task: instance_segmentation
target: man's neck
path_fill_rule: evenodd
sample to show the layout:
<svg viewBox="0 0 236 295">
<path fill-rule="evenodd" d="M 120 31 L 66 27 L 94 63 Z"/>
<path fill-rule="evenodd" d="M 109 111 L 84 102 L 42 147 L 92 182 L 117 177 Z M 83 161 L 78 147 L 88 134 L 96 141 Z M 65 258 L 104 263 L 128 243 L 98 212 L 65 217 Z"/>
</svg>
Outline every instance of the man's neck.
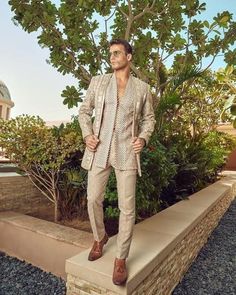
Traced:
<svg viewBox="0 0 236 295">
<path fill-rule="evenodd" d="M 130 69 L 128 68 L 124 68 L 126 69 L 115 70 L 114 73 L 117 80 L 121 80 L 124 81 L 129 79 L 130 73 Z"/>
</svg>

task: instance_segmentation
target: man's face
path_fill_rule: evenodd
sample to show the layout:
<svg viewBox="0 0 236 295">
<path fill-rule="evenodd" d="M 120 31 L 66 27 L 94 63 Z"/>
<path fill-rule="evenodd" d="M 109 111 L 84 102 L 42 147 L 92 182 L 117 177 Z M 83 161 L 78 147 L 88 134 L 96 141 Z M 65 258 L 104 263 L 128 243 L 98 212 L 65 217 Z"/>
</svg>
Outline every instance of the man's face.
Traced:
<svg viewBox="0 0 236 295">
<path fill-rule="evenodd" d="M 119 70 L 124 68 L 128 66 L 129 62 L 131 59 L 132 55 L 130 54 L 126 54 L 124 46 L 121 44 L 115 44 L 111 46 L 109 51 L 110 53 L 110 62 L 113 70 Z"/>
</svg>

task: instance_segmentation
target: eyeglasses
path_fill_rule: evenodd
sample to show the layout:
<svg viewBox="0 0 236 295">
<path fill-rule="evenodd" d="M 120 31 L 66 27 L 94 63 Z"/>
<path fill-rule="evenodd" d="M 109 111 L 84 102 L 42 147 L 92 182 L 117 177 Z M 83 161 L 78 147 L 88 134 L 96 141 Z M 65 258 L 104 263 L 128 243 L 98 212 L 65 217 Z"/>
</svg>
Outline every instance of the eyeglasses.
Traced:
<svg viewBox="0 0 236 295">
<path fill-rule="evenodd" d="M 127 54 L 123 51 L 118 50 L 110 52 L 109 51 L 109 55 L 111 59 L 112 55 L 115 57 L 117 57 L 123 53 L 126 55 Z"/>
</svg>

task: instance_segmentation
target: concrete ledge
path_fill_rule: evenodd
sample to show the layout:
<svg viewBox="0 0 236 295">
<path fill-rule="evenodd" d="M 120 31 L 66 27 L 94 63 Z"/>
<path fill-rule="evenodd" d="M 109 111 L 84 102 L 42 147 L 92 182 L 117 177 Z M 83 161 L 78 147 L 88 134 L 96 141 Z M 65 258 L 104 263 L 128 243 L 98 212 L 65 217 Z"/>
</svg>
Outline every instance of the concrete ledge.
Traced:
<svg viewBox="0 0 236 295">
<path fill-rule="evenodd" d="M 67 295 L 114 294 L 150 294 L 161 295 L 170 294 L 181 279 L 192 263 L 225 212 L 236 194 L 236 174 L 231 174 L 231 176 L 226 177 L 202 190 L 190 196 L 188 200 L 184 200 L 168 208 L 138 224 L 135 227 L 129 256 L 127 263 L 129 275 L 126 286 L 122 287 L 115 286 L 112 282 L 113 265 L 116 249 L 116 236 L 110 238 L 108 243 L 104 248 L 104 256 L 97 261 L 91 262 L 87 260 L 89 249 L 73 257 L 66 260 L 67 286 Z"/>
<path fill-rule="evenodd" d="M 46 271 L 49 271 L 56 275 L 66 279 L 65 268 L 65 260 L 70 257 L 77 254 L 86 249 L 92 244 L 93 240 L 92 234 L 84 231 L 78 230 L 54 223 L 11 211 L 7 211 L 3 212 L 0 212 L 0 249 L 8 254 L 27 261 L 41 268 Z"/>
</svg>

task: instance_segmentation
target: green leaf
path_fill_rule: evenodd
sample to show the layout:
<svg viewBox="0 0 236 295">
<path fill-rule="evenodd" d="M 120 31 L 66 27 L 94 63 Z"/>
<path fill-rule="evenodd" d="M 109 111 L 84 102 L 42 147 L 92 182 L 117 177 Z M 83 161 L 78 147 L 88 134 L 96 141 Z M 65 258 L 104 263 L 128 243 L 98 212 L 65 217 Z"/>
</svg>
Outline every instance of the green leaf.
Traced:
<svg viewBox="0 0 236 295">
<path fill-rule="evenodd" d="M 229 109 L 232 105 L 235 99 L 235 96 L 230 96 L 225 103 L 224 108 L 225 110 Z"/>
<path fill-rule="evenodd" d="M 233 116 L 236 116 L 236 103 L 233 103 L 230 108 L 230 111 Z"/>
<path fill-rule="evenodd" d="M 210 25 L 208 21 L 206 19 L 203 23 L 205 27 L 210 28 Z"/>
<path fill-rule="evenodd" d="M 68 85 L 65 90 L 64 89 L 61 95 L 63 98 L 64 96 L 63 104 L 68 106 L 69 109 L 74 107 L 78 107 L 78 102 L 80 102 L 82 101 L 81 97 L 82 93 L 78 91 L 77 90 L 74 86 L 69 87 Z"/>
<path fill-rule="evenodd" d="M 226 24 L 230 19 L 230 16 L 228 15 L 223 16 L 220 20 L 220 21 L 222 24 Z"/>
<path fill-rule="evenodd" d="M 227 65 L 227 66 L 225 70 L 225 74 L 228 76 L 232 74 L 234 70 L 234 66 L 232 65 Z"/>
<path fill-rule="evenodd" d="M 217 30 L 212 30 L 219 35 L 221 35 L 221 32 Z"/>
</svg>

